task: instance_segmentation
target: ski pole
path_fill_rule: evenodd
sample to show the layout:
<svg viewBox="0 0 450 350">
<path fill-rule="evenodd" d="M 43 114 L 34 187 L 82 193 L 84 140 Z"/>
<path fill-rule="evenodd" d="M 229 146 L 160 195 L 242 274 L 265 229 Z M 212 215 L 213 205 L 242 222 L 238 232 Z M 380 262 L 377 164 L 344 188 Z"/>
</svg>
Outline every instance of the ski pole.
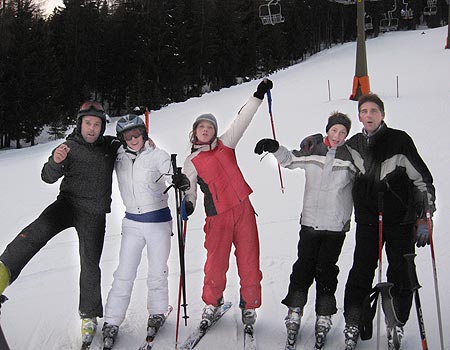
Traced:
<svg viewBox="0 0 450 350">
<path fill-rule="evenodd" d="M 147 107 L 146 106 L 145 115 L 145 122 L 146 132 L 149 133 L 150 125 L 150 120 L 149 115 L 150 113 Z"/>
<path fill-rule="evenodd" d="M 434 280 L 435 294 L 437 311 L 439 331 L 440 337 L 441 350 L 444 350 L 444 342 L 442 324 L 441 313 L 439 293 L 438 281 L 436 263 L 433 240 L 432 235 L 433 231 L 431 219 L 431 215 L 428 204 L 428 200 L 429 199 L 425 198 L 426 212 L 426 216 L 428 225 L 428 229 L 430 237 L 430 243 L 431 255 L 433 271 Z"/>
<path fill-rule="evenodd" d="M 422 350 L 428 350 L 428 347 L 426 338 L 425 327 L 422 310 L 419 293 L 421 286 L 418 281 L 415 264 L 414 263 L 414 259 L 417 254 L 411 253 L 409 254 L 405 254 L 404 257 L 406 260 L 408 268 L 408 273 L 411 285 L 411 290 L 413 291 L 419 328 L 421 339 Z"/>
<path fill-rule="evenodd" d="M 270 89 L 267 91 L 268 107 L 271 124 L 273 139 L 277 140 L 276 139 L 275 130 L 273 118 L 272 107 L 272 99 Z M 281 189 L 281 190 L 284 195 L 284 188 L 281 170 L 280 164 L 277 162 Z"/>
<path fill-rule="evenodd" d="M 176 332 L 176 337 L 175 346 L 176 350 L 178 347 L 179 333 L 179 329 L 180 307 L 180 302 L 181 294 L 183 283 L 183 279 L 181 273 L 180 276 L 179 284 L 178 299 L 177 319 Z M 183 241 L 185 246 L 186 239 L 187 225 L 188 216 L 186 211 L 185 202 L 185 197 L 184 197 L 181 203 L 181 217 L 183 221 L 183 236 L 184 240 Z M 187 320 L 188 316 L 184 315 L 185 321 L 185 325 L 187 325 Z M 184 300 L 186 300 L 185 289 L 184 291 Z M 187 306 L 186 302 L 183 304 Z"/>
<path fill-rule="evenodd" d="M 178 299 L 177 318 L 176 341 L 175 345 L 177 349 L 178 332 L 178 328 L 181 310 L 182 306 L 184 310 L 184 314 L 185 324 L 187 327 L 187 318 L 188 320 L 187 311 L 186 295 L 185 272 L 185 259 L 184 255 L 185 247 L 185 232 L 183 229 L 183 223 L 181 213 L 181 207 L 182 199 L 181 190 L 175 188 L 176 210 L 177 223 L 178 239 L 179 255 L 180 263 L 180 273 L 179 288 Z M 175 174 L 181 173 L 181 168 L 177 167 L 176 160 L 176 154 L 171 154 L 171 160 L 174 173 Z M 181 295 L 183 298 L 183 302 L 181 305 Z"/>
<path fill-rule="evenodd" d="M 378 261 L 379 261 L 378 268 L 378 284 L 380 284 L 382 278 L 381 273 L 382 275 L 382 259 L 383 237 L 383 192 L 378 192 L 378 208 L 379 212 L 378 219 Z M 379 297 L 377 305 L 377 350 L 381 349 L 380 348 L 380 340 L 381 334 L 380 330 L 381 318 L 381 301 Z"/>
</svg>

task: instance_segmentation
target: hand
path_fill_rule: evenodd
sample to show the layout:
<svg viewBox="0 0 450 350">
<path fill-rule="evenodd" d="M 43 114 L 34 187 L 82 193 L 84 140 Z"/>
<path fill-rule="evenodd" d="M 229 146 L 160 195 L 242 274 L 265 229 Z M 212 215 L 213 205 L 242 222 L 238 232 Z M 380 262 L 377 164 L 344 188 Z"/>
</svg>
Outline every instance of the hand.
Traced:
<svg viewBox="0 0 450 350">
<path fill-rule="evenodd" d="M 54 152 L 53 157 L 54 162 L 58 164 L 65 160 L 67 157 L 68 152 L 69 154 L 70 148 L 67 144 L 62 144 L 56 148 Z"/>
<path fill-rule="evenodd" d="M 305 152 L 311 152 L 316 145 L 322 143 L 323 141 L 323 136 L 320 134 L 313 134 L 315 135 L 311 135 L 303 139 L 300 144 L 300 149 L 304 151 Z"/>
<path fill-rule="evenodd" d="M 180 189 L 182 191 L 186 191 L 190 189 L 190 182 L 186 175 L 182 173 L 178 173 L 173 175 L 172 176 L 172 182 L 176 189 Z"/>
<path fill-rule="evenodd" d="M 255 153 L 260 155 L 261 154 L 265 151 L 272 153 L 277 151 L 279 148 L 279 144 L 277 140 L 271 139 L 269 139 L 265 138 L 267 139 L 262 139 L 259 141 L 257 143 L 254 150 Z"/>
<path fill-rule="evenodd" d="M 419 247 L 423 247 L 426 245 L 430 244 L 430 233 L 427 220 L 418 218 L 416 222 L 414 228 L 414 241 L 416 242 L 416 246 Z M 431 231 L 432 229 L 432 224 L 431 226 Z"/>
<path fill-rule="evenodd" d="M 260 82 L 257 88 L 257 90 L 253 95 L 253 96 L 258 98 L 261 100 L 265 99 L 264 98 L 265 93 L 266 94 L 268 90 L 272 89 L 273 85 L 273 82 L 270 80 L 266 78 L 261 82 Z"/>
<path fill-rule="evenodd" d="M 192 215 L 192 214 L 194 211 L 194 207 L 192 202 L 188 201 L 185 202 L 185 207 L 186 215 L 188 216 Z"/>
</svg>

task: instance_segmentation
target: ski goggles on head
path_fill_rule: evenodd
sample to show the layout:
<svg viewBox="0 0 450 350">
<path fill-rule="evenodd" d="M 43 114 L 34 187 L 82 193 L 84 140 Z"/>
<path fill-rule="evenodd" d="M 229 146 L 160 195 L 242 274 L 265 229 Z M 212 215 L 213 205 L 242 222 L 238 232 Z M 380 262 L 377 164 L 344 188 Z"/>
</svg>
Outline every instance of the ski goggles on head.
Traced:
<svg viewBox="0 0 450 350">
<path fill-rule="evenodd" d="M 132 138 L 134 138 L 136 139 L 143 135 L 142 134 L 141 128 L 137 128 L 127 131 L 124 132 L 123 135 L 124 140 L 127 141 L 127 142 L 132 140 Z"/>
<path fill-rule="evenodd" d="M 99 112 L 104 112 L 103 106 L 98 102 L 94 101 L 88 101 L 84 103 L 81 105 L 79 112 L 85 112 L 93 110 Z"/>
<path fill-rule="evenodd" d="M 105 112 L 102 105 L 98 102 L 94 101 L 88 101 L 84 103 L 81 106 L 77 115 L 78 118 L 89 115 L 99 117 L 103 119 L 105 118 Z"/>
</svg>

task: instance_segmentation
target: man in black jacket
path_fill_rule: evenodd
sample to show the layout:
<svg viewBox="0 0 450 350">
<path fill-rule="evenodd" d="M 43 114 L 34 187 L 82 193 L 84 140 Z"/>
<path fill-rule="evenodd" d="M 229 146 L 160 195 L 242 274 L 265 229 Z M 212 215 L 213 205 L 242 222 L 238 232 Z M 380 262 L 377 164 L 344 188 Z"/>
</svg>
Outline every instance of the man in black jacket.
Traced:
<svg viewBox="0 0 450 350">
<path fill-rule="evenodd" d="M 385 114 L 383 101 L 375 94 L 362 96 L 358 104 L 359 118 L 363 125 L 363 130 L 346 142 L 359 172 L 355 179 L 352 196 L 354 201 L 356 228 L 356 243 L 353 264 L 346 284 L 344 302 L 344 314 L 346 325 L 344 330 L 346 349 L 350 350 L 356 347 L 361 321 L 363 301 L 371 290 L 379 255 L 379 233 L 378 222 L 380 209 L 383 217 L 382 241 L 385 245 L 389 265 L 387 271 L 387 281 L 393 283 L 392 293 L 394 307 L 398 320 L 404 325 L 408 319 L 413 295 L 408 277 L 406 261 L 402 255 L 414 252 L 414 242 L 419 248 L 429 244 L 430 234 L 426 217 L 426 211 L 435 212 L 435 192 L 432 175 L 418 153 L 410 136 L 403 131 L 389 128 L 384 121 Z M 393 332 L 397 332 L 399 338 L 403 337 L 403 327 L 396 327 L 387 330 L 389 350 L 393 345 Z"/>
<path fill-rule="evenodd" d="M 103 136 L 106 125 L 106 115 L 100 103 L 88 101 L 82 104 L 77 116 L 77 126 L 73 133 L 67 137 L 67 141 L 57 147 L 42 168 L 41 178 L 45 183 L 53 183 L 62 177 L 59 194 L 56 200 L 45 209 L 36 220 L 21 231 L 0 256 L 0 294 L 11 283 L 16 280 L 23 268 L 42 247 L 52 238 L 62 231 L 73 226 L 78 233 L 80 260 L 81 264 L 79 313 L 82 319 L 83 342 L 90 343 L 96 329 L 97 317 L 103 317 L 103 310 L 101 294 L 101 273 L 99 264 L 104 242 L 106 214 L 110 212 L 112 185 L 112 174 L 117 151 L 121 144 L 114 136 Z"/>
</svg>

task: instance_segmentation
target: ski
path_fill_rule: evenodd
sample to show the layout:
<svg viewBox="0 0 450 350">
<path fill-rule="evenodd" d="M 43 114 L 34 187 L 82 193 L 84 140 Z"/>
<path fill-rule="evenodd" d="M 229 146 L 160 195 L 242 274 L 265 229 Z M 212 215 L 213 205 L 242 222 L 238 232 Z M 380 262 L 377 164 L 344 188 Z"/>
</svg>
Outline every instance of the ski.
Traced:
<svg viewBox="0 0 450 350">
<path fill-rule="evenodd" d="M 203 329 L 201 322 L 197 327 L 188 337 L 178 350 L 189 350 L 194 349 L 199 342 L 205 335 L 214 324 L 218 322 L 223 315 L 231 308 L 232 304 L 231 302 L 227 302 L 222 305 L 214 316 L 213 320 L 209 326 Z"/>
<path fill-rule="evenodd" d="M 151 350 L 153 347 L 155 338 L 160 329 L 164 324 L 173 309 L 173 307 L 169 305 L 167 312 L 165 313 L 165 317 L 164 322 L 159 329 L 148 329 L 146 338 L 144 342 L 139 348 L 139 350 Z M 104 350 L 109 350 L 111 349 L 104 348 Z"/>
<path fill-rule="evenodd" d="M 91 347 L 91 343 L 82 343 L 82 345 L 80 349 L 81 350 L 89 350 Z"/>
<path fill-rule="evenodd" d="M 299 331 L 297 328 L 297 330 L 293 329 L 287 329 L 287 336 L 286 341 L 285 350 L 295 350 L 296 348 L 297 339 Z"/>
<path fill-rule="evenodd" d="M 324 347 L 326 336 L 324 333 L 319 333 L 314 337 L 316 337 L 315 340 L 314 350 L 322 350 Z"/>
<path fill-rule="evenodd" d="M 244 350 L 256 350 L 256 342 L 254 334 L 254 330 L 252 325 L 245 325 L 244 330 Z"/>
<path fill-rule="evenodd" d="M 8 350 L 10 349 L 8 345 L 7 341 L 3 332 L 1 325 L 0 326 L 0 349 L 3 350 Z M 2 295 L 0 295 L 0 310 L 1 310 L 1 306 L 4 302 L 8 300 L 8 299 L 6 296 Z M 0 312 L 1 314 L 1 311 Z"/>
</svg>

